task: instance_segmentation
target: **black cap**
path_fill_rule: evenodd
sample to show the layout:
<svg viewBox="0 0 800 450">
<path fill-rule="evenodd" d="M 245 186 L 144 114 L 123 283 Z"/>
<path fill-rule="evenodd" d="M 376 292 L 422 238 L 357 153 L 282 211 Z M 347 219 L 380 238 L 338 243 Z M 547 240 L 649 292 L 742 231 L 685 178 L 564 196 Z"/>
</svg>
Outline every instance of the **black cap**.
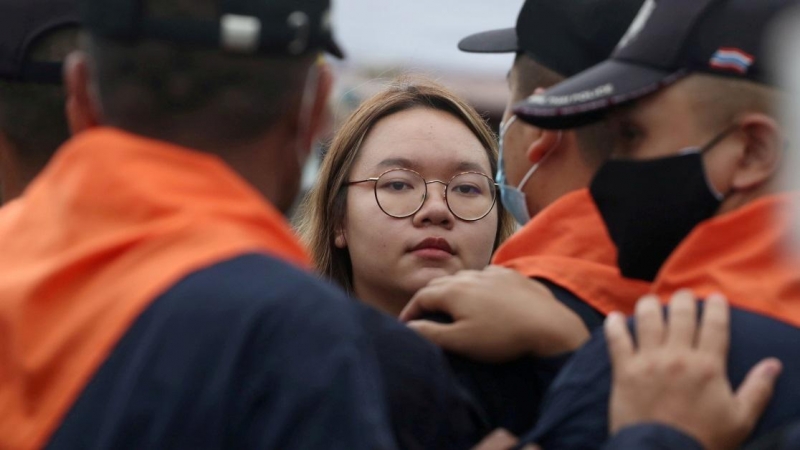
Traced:
<svg viewBox="0 0 800 450">
<path fill-rule="evenodd" d="M 216 48 L 233 53 L 299 56 L 322 50 L 340 58 L 344 55 L 333 39 L 330 20 L 330 0 L 217 0 L 218 19 L 210 20 L 148 16 L 144 0 L 82 0 L 82 16 L 84 25 L 92 34 L 115 40 L 130 41 L 146 38 L 182 44 Z"/>
<path fill-rule="evenodd" d="M 539 63 L 561 75 L 568 77 L 578 73 L 606 59 L 611 53 L 638 11 L 644 0 L 526 0 L 518 17 L 516 28 L 511 28 L 489 31 L 472 35 L 461 40 L 458 45 L 461 51 L 476 53 L 501 53 L 524 52 Z"/>
<path fill-rule="evenodd" d="M 776 15 L 788 7 L 798 4 L 798 0 L 647 0 L 610 59 L 518 104 L 513 111 L 523 120 L 544 128 L 569 128 L 587 124 L 600 119 L 611 107 L 634 100 L 655 92 L 693 72 L 700 72 L 748 80 L 764 84 L 772 83 L 765 70 L 767 29 Z"/>
<path fill-rule="evenodd" d="M 78 26 L 79 20 L 77 0 L 0 0 L 0 79 L 15 81 L 46 83 L 60 83 L 62 79 L 62 62 L 43 62 L 31 61 L 29 52 L 38 39 L 57 29 L 68 26 Z"/>
</svg>

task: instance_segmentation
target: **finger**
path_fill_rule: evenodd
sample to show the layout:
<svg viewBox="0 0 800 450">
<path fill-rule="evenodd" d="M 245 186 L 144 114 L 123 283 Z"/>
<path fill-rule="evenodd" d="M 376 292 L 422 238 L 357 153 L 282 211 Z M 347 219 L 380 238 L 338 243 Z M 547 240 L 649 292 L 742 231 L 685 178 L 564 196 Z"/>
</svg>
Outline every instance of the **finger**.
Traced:
<svg viewBox="0 0 800 450">
<path fill-rule="evenodd" d="M 633 354 L 635 350 L 632 338 L 629 332 L 624 315 L 618 312 L 613 312 L 605 319 L 604 330 L 613 367 L 617 368 L 626 363 Z"/>
<path fill-rule="evenodd" d="M 518 442 L 517 438 L 507 431 L 503 429 L 498 429 L 493 432 L 478 444 L 473 450 L 505 450 L 510 448 Z"/>
<path fill-rule="evenodd" d="M 460 354 L 464 352 L 464 347 L 468 345 L 463 338 L 462 327 L 459 323 L 446 324 L 425 320 L 414 320 L 405 324 L 410 328 L 438 346 L 449 351 Z"/>
<path fill-rule="evenodd" d="M 726 358 L 729 346 L 730 334 L 730 313 L 727 301 L 721 294 L 715 294 L 708 297 L 705 302 L 698 337 L 698 342 L 697 346 L 700 351 L 714 355 L 721 358 Z"/>
<path fill-rule="evenodd" d="M 638 347 L 640 351 L 652 349 L 660 346 L 663 342 L 665 329 L 664 324 L 662 308 L 657 297 L 653 296 L 646 296 L 639 301 L 636 306 L 636 334 Z"/>
<path fill-rule="evenodd" d="M 463 270 L 451 275 L 435 278 L 426 285 L 430 287 L 434 286 L 453 285 L 458 285 L 465 282 L 469 280 L 473 280 L 480 276 L 482 272 L 473 270 Z"/>
<path fill-rule="evenodd" d="M 453 277 L 454 281 L 461 283 L 470 281 L 479 280 L 487 275 L 482 271 L 472 270 L 464 270 L 459 272 Z"/>
<path fill-rule="evenodd" d="M 775 384 L 782 370 L 782 364 L 777 358 L 769 358 L 762 361 L 753 368 L 750 371 L 736 393 L 736 397 L 739 404 L 742 419 L 744 424 L 748 427 L 748 431 L 751 431 L 768 404 L 773 392 Z"/>
<path fill-rule="evenodd" d="M 417 293 L 401 312 L 399 319 L 402 322 L 407 322 L 411 320 L 417 319 L 429 312 L 443 312 L 453 316 L 451 309 L 452 301 L 456 297 L 447 286 L 428 286 L 418 291 Z"/>
<path fill-rule="evenodd" d="M 506 268 L 498 266 L 489 266 L 478 274 L 477 279 L 479 279 L 483 282 L 489 282 L 497 280 L 505 280 L 509 277 L 520 277 L 525 278 L 517 272 L 511 269 Z"/>
<path fill-rule="evenodd" d="M 444 276 L 435 278 L 429 282 L 426 287 L 436 286 L 450 284 L 458 281 L 458 273 L 452 275 Z"/>
<path fill-rule="evenodd" d="M 670 302 L 668 313 L 667 335 L 666 340 L 667 346 L 675 348 L 691 348 L 696 340 L 697 322 L 697 306 L 693 292 L 686 290 L 681 290 L 674 294 Z"/>
<path fill-rule="evenodd" d="M 490 265 L 485 268 L 481 273 L 488 274 L 510 274 L 508 273 L 514 274 L 518 274 L 520 273 L 512 269 L 501 266 L 494 265 Z"/>
</svg>

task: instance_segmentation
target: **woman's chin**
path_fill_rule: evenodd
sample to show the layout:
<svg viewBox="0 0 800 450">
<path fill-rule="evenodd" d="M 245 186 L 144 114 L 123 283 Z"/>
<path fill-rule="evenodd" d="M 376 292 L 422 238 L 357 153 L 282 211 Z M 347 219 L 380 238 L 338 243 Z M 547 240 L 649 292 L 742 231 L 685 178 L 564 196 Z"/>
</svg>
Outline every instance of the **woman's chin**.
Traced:
<svg viewBox="0 0 800 450">
<path fill-rule="evenodd" d="M 410 291 L 415 292 L 425 287 L 433 280 L 438 278 L 455 274 L 459 270 L 451 267 L 426 267 L 417 270 L 411 278 L 410 276 L 408 285 L 411 287 Z"/>
</svg>

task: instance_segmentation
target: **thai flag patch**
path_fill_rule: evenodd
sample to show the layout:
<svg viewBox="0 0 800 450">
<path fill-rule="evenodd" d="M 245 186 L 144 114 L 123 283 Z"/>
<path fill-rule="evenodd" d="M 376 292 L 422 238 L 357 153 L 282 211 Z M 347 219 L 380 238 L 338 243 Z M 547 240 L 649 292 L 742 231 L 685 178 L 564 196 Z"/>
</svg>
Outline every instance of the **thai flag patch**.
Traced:
<svg viewBox="0 0 800 450">
<path fill-rule="evenodd" d="M 741 74 L 746 74 L 756 59 L 751 55 L 739 49 L 733 48 L 720 48 L 712 57 L 710 61 L 710 67 L 717 69 L 734 71 Z"/>
</svg>

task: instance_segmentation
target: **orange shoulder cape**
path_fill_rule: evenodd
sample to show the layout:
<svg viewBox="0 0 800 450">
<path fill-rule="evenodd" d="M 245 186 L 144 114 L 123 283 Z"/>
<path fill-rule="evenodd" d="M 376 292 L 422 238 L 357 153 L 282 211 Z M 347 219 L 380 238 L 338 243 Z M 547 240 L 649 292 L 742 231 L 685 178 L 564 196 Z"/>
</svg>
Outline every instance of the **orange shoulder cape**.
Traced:
<svg viewBox="0 0 800 450">
<path fill-rule="evenodd" d="M 37 449 L 45 444 L 77 397 L 133 321 L 161 294 L 190 273 L 244 253 L 260 252 L 306 268 L 308 259 L 279 212 L 216 157 L 106 128 L 84 133 L 66 144 L 20 199 L 0 209 L 0 412 L 0 449 Z"/>
<path fill-rule="evenodd" d="M 697 227 L 681 244 L 664 264 L 653 285 L 653 291 L 666 302 L 674 291 L 684 288 L 689 288 L 702 298 L 714 293 L 725 294 L 732 305 L 800 327 L 800 258 L 795 254 L 791 241 L 797 222 L 792 221 L 792 210 L 800 199 L 798 192 L 767 197 L 753 202 L 733 212 L 708 220 Z"/>
<path fill-rule="evenodd" d="M 494 257 L 493 264 L 511 268 L 530 278 L 543 278 L 568 290 L 602 313 L 607 314 L 613 311 L 619 311 L 628 314 L 632 313 L 636 301 L 649 290 L 649 283 L 623 278 L 617 266 L 617 251 L 607 232 L 601 216 L 586 188 L 566 195 L 540 213 L 499 248 Z"/>
</svg>

